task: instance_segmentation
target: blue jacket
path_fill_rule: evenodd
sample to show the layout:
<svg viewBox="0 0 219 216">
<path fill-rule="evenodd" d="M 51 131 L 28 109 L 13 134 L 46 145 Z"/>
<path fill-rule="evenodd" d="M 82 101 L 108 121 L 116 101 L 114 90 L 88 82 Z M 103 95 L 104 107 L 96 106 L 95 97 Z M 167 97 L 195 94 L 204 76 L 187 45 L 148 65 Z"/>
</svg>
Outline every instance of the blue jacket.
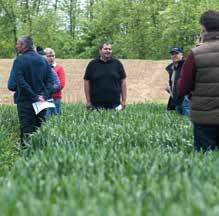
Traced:
<svg viewBox="0 0 219 216">
<path fill-rule="evenodd" d="M 8 81 L 8 89 L 12 91 L 16 91 L 16 87 L 17 85 L 16 84 L 14 71 L 11 69 Z"/>
<path fill-rule="evenodd" d="M 15 91 L 14 96 L 14 103 L 17 103 L 17 98 L 18 92 L 17 94 L 16 89 L 17 85 L 16 84 L 14 71 L 11 69 L 11 70 L 8 81 L 8 89 L 12 91 Z"/>
<path fill-rule="evenodd" d="M 17 103 L 17 96 L 16 87 L 17 87 L 15 78 L 15 74 L 13 70 L 11 70 L 10 73 L 8 81 L 8 89 L 12 91 L 15 91 L 14 98 L 14 103 Z M 60 82 L 55 72 L 55 70 L 54 72 L 52 68 L 53 83 L 53 87 L 52 91 L 54 91 L 50 94 L 54 94 L 52 93 L 61 89 Z"/>
<path fill-rule="evenodd" d="M 34 51 L 30 50 L 17 57 L 14 62 L 9 78 L 8 82 L 8 86 L 9 90 L 15 91 L 14 99 L 16 103 L 29 101 L 30 102 L 36 102 L 38 99 L 38 95 L 42 95 L 46 100 L 50 95 L 53 89 L 54 77 L 54 73 L 51 68 L 47 61 L 41 56 L 35 53 Z"/>
<path fill-rule="evenodd" d="M 59 79 L 55 71 L 52 69 L 53 75 L 53 90 L 54 92 L 60 90 L 61 88 Z"/>
</svg>

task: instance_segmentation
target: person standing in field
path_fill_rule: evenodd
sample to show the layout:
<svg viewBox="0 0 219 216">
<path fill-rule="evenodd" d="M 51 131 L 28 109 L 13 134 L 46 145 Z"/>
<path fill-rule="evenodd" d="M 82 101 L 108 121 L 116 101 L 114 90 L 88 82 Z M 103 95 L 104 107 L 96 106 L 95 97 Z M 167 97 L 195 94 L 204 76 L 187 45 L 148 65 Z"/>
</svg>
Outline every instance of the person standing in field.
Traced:
<svg viewBox="0 0 219 216">
<path fill-rule="evenodd" d="M 62 91 L 65 85 L 65 75 L 64 68 L 60 65 L 55 62 L 55 52 L 54 50 L 50 48 L 46 48 L 45 50 L 44 48 L 45 55 L 46 53 L 46 58 L 49 63 L 51 67 L 55 72 L 60 82 L 60 90 L 54 91 L 53 95 L 53 99 L 56 107 L 56 111 L 57 113 L 61 113 L 61 105 Z M 54 113 L 54 109 L 53 108 L 49 109 L 51 108 L 47 109 L 47 114 L 48 116 L 53 113 Z"/>
<path fill-rule="evenodd" d="M 127 93 L 126 82 L 126 74 L 122 63 L 118 60 L 112 57 L 112 45 L 106 42 L 100 45 L 99 51 L 100 57 L 89 62 L 84 77 L 84 88 L 86 100 L 86 108 L 93 108 L 97 109 L 102 108 L 109 109 L 113 109 L 119 106 L 124 109 L 126 105 L 126 97 Z"/>
<path fill-rule="evenodd" d="M 50 96 L 48 100 L 47 101 L 54 103 L 55 106 L 54 100 L 53 97 L 53 93 L 60 90 L 61 89 L 60 86 L 60 82 L 58 77 L 55 71 L 52 68 L 53 74 L 52 72 L 53 78 L 53 88 Z M 46 58 L 46 52 L 45 54 L 44 50 L 41 46 L 37 46 L 39 47 L 36 47 L 36 52 L 40 55 L 41 55 Z M 47 108 L 47 119 L 49 115 L 57 114 L 57 112 L 56 107 L 52 108 Z"/>
<path fill-rule="evenodd" d="M 201 15 L 200 21 L 202 36 L 202 43 L 201 45 L 191 49 L 188 54 L 182 69 L 181 77 L 178 81 L 177 85 L 180 96 L 186 95 L 191 92 L 192 94 L 191 102 L 192 106 L 191 118 L 194 126 L 194 146 L 197 151 L 204 151 L 217 149 L 219 145 L 219 11 L 208 10 Z"/>
<path fill-rule="evenodd" d="M 188 95 L 184 96 L 179 96 L 177 90 L 177 80 L 179 79 L 182 66 L 183 66 L 184 61 L 183 57 L 182 48 L 178 46 L 173 46 L 170 50 L 170 55 L 172 62 L 172 63 L 167 66 L 166 69 L 169 75 L 169 83 L 166 88 L 166 90 L 170 95 L 167 107 L 168 110 L 175 110 L 179 114 L 184 115 L 189 117 L 191 112 L 191 108 L 189 96 Z"/>
<path fill-rule="evenodd" d="M 9 90 L 15 91 L 15 102 L 17 105 L 17 110 L 20 124 L 21 138 L 21 143 L 24 147 L 24 138 L 28 135 L 36 131 L 38 127 L 40 127 L 42 122 L 45 118 L 46 110 L 41 111 L 38 115 L 36 115 L 33 108 L 32 103 L 39 101 L 43 102 L 43 101 L 47 100 L 52 90 L 53 79 L 52 74 L 51 68 L 47 61 L 43 57 L 39 55 L 34 51 L 32 38 L 29 36 L 22 36 L 18 38 L 16 45 L 16 50 L 20 55 L 14 60 L 13 65 L 9 79 L 8 84 Z"/>
<path fill-rule="evenodd" d="M 8 89 L 12 91 L 15 91 L 16 90 L 17 85 L 16 84 L 14 71 L 12 70 L 11 69 L 8 81 Z M 47 101 L 50 101 L 52 97 L 53 92 L 59 90 L 60 90 L 60 83 L 58 78 L 54 70 L 51 70 L 54 72 L 52 73 L 53 79 L 53 91 L 52 91 L 50 96 L 48 100 L 47 98 Z M 45 53 L 42 47 L 38 46 L 37 48 L 36 46 L 36 51 L 39 55 L 44 56 L 45 56 Z M 14 101 L 16 104 L 17 95 L 16 97 L 16 92 L 15 92 L 14 97 Z M 56 108 L 54 108 L 52 109 L 56 110 Z M 55 112 L 57 111 L 53 111 Z"/>
</svg>

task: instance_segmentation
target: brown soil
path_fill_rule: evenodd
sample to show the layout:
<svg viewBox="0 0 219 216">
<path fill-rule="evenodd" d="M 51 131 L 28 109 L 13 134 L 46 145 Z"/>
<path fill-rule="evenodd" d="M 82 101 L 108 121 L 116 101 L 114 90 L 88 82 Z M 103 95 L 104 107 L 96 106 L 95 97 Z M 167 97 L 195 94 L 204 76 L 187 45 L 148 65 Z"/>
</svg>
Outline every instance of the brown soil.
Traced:
<svg viewBox="0 0 219 216">
<path fill-rule="evenodd" d="M 144 60 L 121 60 L 123 64 L 127 74 L 127 103 L 133 103 L 144 102 L 148 100 L 154 100 L 164 102 L 166 103 L 168 96 L 164 89 L 166 85 L 168 80 L 168 76 L 165 70 L 166 65 L 171 62 L 167 60 L 160 61 Z M 84 102 L 85 100 L 83 85 L 83 77 L 85 69 L 87 65 L 90 60 L 86 59 L 82 60 L 83 59 L 57 59 L 57 63 L 61 64 L 64 67 L 66 75 L 66 85 L 63 91 L 63 101 L 70 103 L 80 102 Z M 13 93 L 7 89 L 7 82 L 10 70 L 12 66 L 13 60 L 11 59 L 0 59 L 0 104 L 9 103 L 13 103 Z"/>
</svg>

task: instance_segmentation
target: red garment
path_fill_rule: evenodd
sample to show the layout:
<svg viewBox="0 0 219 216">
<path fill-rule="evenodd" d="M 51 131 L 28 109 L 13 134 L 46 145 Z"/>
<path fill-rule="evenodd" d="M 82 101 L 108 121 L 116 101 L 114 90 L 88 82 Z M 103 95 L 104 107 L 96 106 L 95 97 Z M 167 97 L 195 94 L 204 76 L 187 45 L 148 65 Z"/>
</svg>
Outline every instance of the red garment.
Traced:
<svg viewBox="0 0 219 216">
<path fill-rule="evenodd" d="M 56 73 L 58 77 L 60 82 L 60 85 L 61 89 L 59 90 L 54 92 L 53 95 L 53 99 L 60 99 L 62 98 L 62 94 L 61 90 L 64 88 L 65 84 L 65 74 L 64 69 L 61 65 L 57 64 L 53 65 L 55 66 L 52 66 L 53 69 Z"/>
<path fill-rule="evenodd" d="M 182 68 L 180 77 L 177 82 L 177 84 L 178 92 L 180 96 L 184 96 L 190 94 L 194 87 L 196 72 L 195 59 L 193 54 L 192 51 L 189 51 L 189 52 Z"/>
</svg>

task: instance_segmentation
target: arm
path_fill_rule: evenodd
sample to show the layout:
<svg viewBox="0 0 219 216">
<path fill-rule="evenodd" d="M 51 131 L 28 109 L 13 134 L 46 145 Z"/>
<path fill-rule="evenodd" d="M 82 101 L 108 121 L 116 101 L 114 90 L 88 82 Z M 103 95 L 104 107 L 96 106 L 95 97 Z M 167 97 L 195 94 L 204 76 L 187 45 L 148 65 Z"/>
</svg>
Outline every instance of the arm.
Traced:
<svg viewBox="0 0 219 216">
<path fill-rule="evenodd" d="M 85 79 L 84 80 L 84 89 L 86 100 L 86 107 L 88 107 L 88 108 L 92 106 L 90 96 L 90 81 Z"/>
<path fill-rule="evenodd" d="M 125 108 L 126 104 L 127 89 L 126 84 L 126 73 L 124 68 L 121 62 L 118 60 L 119 67 L 118 72 L 120 77 L 121 83 L 121 99 L 120 104 L 121 104 L 123 109 Z"/>
<path fill-rule="evenodd" d="M 56 67 L 53 69 L 55 70 L 57 75 L 60 82 L 60 86 L 61 90 L 64 88 L 65 84 L 65 75 L 64 68 L 62 66 L 58 65 L 57 66 L 58 66 L 56 70 Z"/>
<path fill-rule="evenodd" d="M 121 98 L 122 96 L 121 104 L 124 109 L 126 105 L 127 88 L 126 85 L 126 79 L 122 79 L 121 82 Z"/>
<path fill-rule="evenodd" d="M 171 73 L 168 73 L 169 76 L 169 81 L 168 81 L 168 84 L 166 85 L 166 87 L 165 87 L 165 91 L 171 95 L 172 95 L 172 91 L 171 91 L 171 83 L 173 83 L 171 82 Z M 171 96 L 172 97 L 172 96 Z"/>
<path fill-rule="evenodd" d="M 172 68 L 172 64 L 174 63 L 172 63 L 168 65 L 165 69 L 168 74 L 168 83 L 164 89 L 167 93 L 172 94 L 171 91 L 171 82 Z"/>
<path fill-rule="evenodd" d="M 12 91 L 16 91 L 16 87 L 17 87 L 16 83 L 15 76 L 13 69 L 13 67 L 10 72 L 10 73 L 8 81 L 8 89 Z"/>
<path fill-rule="evenodd" d="M 182 68 L 180 77 L 178 81 L 177 82 L 177 88 L 179 96 L 181 96 L 188 95 L 194 88 L 194 83 L 196 74 L 195 61 L 194 56 L 192 52 L 193 51 L 190 51 L 186 59 Z"/>
<path fill-rule="evenodd" d="M 52 72 L 53 78 L 53 91 L 57 91 L 61 89 L 60 82 L 57 76 L 55 71 L 52 70 L 53 74 Z"/>
<path fill-rule="evenodd" d="M 92 105 L 90 95 L 90 81 L 91 77 L 90 76 L 92 69 L 92 62 L 89 62 L 88 66 L 87 67 L 83 78 L 84 80 L 84 89 L 86 100 L 86 107 L 88 108 L 92 107 Z"/>
<path fill-rule="evenodd" d="M 46 62 L 47 66 L 46 80 L 44 81 L 45 83 L 47 94 L 46 96 L 45 94 L 45 99 L 51 98 L 50 97 L 53 91 L 55 78 L 56 77 L 54 71 L 53 71 L 48 63 L 49 62 Z"/>
<path fill-rule="evenodd" d="M 37 101 L 39 96 L 33 91 L 31 87 L 25 80 L 23 74 L 22 66 L 21 63 L 16 60 L 15 61 L 13 67 L 14 74 L 15 76 L 15 80 L 18 88 L 23 89 L 26 95 L 28 95 L 33 101 Z"/>
</svg>

